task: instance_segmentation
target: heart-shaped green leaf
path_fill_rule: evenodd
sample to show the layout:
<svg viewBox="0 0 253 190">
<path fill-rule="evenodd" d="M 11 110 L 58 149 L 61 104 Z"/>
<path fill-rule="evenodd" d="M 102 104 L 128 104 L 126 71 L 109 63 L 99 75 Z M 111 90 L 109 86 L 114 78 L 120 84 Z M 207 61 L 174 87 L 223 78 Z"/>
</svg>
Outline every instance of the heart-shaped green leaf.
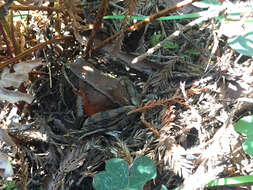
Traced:
<svg viewBox="0 0 253 190">
<path fill-rule="evenodd" d="M 116 158 L 112 159 L 111 159 L 106 162 L 106 166 L 105 171 L 100 172 L 97 174 L 95 176 L 93 180 L 93 187 L 97 190 L 115 190 L 124 189 L 128 184 L 128 173 L 129 175 L 128 168 L 129 167 L 127 163 L 127 162 L 122 159 Z"/>
<path fill-rule="evenodd" d="M 239 132 L 248 136 L 253 136 L 253 115 L 249 115 L 251 116 L 246 116 L 242 118 L 238 121 L 237 122 L 235 126 L 235 129 L 238 133 Z"/>
<path fill-rule="evenodd" d="M 161 190 L 168 190 L 166 186 L 162 185 Z"/>
<path fill-rule="evenodd" d="M 252 115 L 241 118 L 237 123 L 236 122 L 235 129 L 236 131 L 241 133 L 247 135 L 248 137 L 242 145 L 244 151 L 253 157 L 253 115 Z"/>
<path fill-rule="evenodd" d="M 106 162 L 106 166 L 105 171 L 100 172 L 94 176 L 93 183 L 93 187 L 97 190 L 142 190 L 142 189 L 144 185 L 148 180 L 153 179 L 156 177 L 156 170 L 154 162 L 149 158 L 144 156 L 137 158 L 134 162 L 129 173 L 129 167 L 127 163 L 127 162 L 122 159 L 117 158 L 111 159 Z"/>
<path fill-rule="evenodd" d="M 253 136 L 248 136 L 248 137 L 244 142 L 242 145 L 243 149 L 245 152 L 253 157 Z"/>
<path fill-rule="evenodd" d="M 138 158 L 134 161 L 133 165 L 130 170 L 130 176 L 129 183 L 130 189 L 137 190 L 141 190 L 143 186 L 148 180 L 153 179 L 156 177 L 156 170 L 154 162 L 149 158 L 144 156 Z"/>
</svg>

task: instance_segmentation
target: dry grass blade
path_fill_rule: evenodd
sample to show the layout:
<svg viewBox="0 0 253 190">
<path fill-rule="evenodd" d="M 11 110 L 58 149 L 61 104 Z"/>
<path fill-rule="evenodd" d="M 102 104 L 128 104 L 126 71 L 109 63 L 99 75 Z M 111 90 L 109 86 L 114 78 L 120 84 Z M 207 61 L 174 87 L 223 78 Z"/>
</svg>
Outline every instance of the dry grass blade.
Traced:
<svg viewBox="0 0 253 190">
<path fill-rule="evenodd" d="M 162 127 L 160 131 L 160 132 L 165 131 L 163 132 L 168 132 L 171 127 L 171 122 L 174 121 L 175 115 L 174 116 L 175 110 L 175 106 L 172 105 L 168 108 L 166 108 L 161 111 L 161 113 Z"/>
<path fill-rule="evenodd" d="M 126 11 L 125 12 L 125 17 L 123 21 L 122 20 L 122 25 L 121 34 L 117 37 L 113 50 L 113 54 L 116 55 L 117 55 L 121 48 L 123 39 L 124 39 L 124 32 L 127 28 L 128 24 L 129 26 L 130 21 L 129 17 L 134 15 L 137 11 L 139 5 L 143 3 L 143 0 L 126 0 L 125 2 L 124 0 L 124 6 Z M 144 0 L 145 1 L 147 0 Z"/>
<path fill-rule="evenodd" d="M 3 23 L 7 23 L 5 22 L 5 18 L 0 18 L 0 33 L 2 34 L 4 42 L 5 42 L 7 49 L 7 50 L 9 57 L 12 57 L 12 51 L 11 49 L 13 48 L 11 48 L 9 40 L 7 35 L 4 29 Z"/>
<path fill-rule="evenodd" d="M 164 160 L 166 161 L 175 173 L 182 177 L 187 178 L 192 172 L 193 167 L 192 162 L 186 159 L 186 152 L 184 148 L 179 145 L 172 145 L 172 147 L 170 151 L 167 150 L 165 154 Z"/>
<path fill-rule="evenodd" d="M 78 9 L 78 6 L 82 5 L 82 4 L 81 0 L 60 0 L 59 3 L 61 8 L 63 12 L 65 12 L 69 15 L 71 23 L 70 23 L 72 27 L 74 35 L 76 39 L 80 44 L 85 45 L 86 45 L 86 41 L 84 40 L 83 39 L 79 33 L 79 29 L 81 28 L 79 21 L 80 23 L 82 20 L 82 19 L 78 14 L 80 9 Z"/>
<path fill-rule="evenodd" d="M 126 0 L 125 2 L 124 0 L 125 7 L 127 12 L 126 12 L 125 16 L 127 17 L 128 16 L 132 16 L 136 11 L 138 0 Z"/>
<path fill-rule="evenodd" d="M 160 142 L 157 148 L 158 153 L 156 154 L 159 156 L 159 160 L 163 161 L 166 166 L 169 166 L 170 169 L 174 171 L 173 172 L 181 177 L 187 178 L 192 172 L 193 167 L 193 163 L 189 160 L 186 159 L 187 152 L 183 147 L 176 143 L 173 137 L 165 137 L 163 134 L 160 138 Z"/>
</svg>

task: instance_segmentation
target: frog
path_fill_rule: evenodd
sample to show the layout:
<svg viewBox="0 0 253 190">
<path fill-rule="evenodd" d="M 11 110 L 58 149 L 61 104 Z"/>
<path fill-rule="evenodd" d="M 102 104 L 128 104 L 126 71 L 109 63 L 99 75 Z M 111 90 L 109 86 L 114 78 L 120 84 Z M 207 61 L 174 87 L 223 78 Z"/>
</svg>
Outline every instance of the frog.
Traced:
<svg viewBox="0 0 253 190">
<path fill-rule="evenodd" d="M 130 119 L 134 117 L 127 114 L 140 104 L 141 100 L 140 96 L 133 84 L 127 77 L 122 77 L 118 79 L 106 75 L 98 70 L 89 63 L 82 58 L 78 58 L 74 63 L 68 65 L 68 67 L 73 74 L 79 79 L 78 100 L 78 104 L 83 103 L 84 111 L 89 117 L 83 122 L 81 129 L 80 134 L 83 134 L 81 138 L 89 136 L 93 134 L 98 133 L 109 131 L 113 129 L 117 130 L 119 127 L 126 126 L 128 122 L 127 119 Z M 97 97 L 104 102 L 101 103 L 105 105 L 102 109 L 96 110 L 89 110 L 86 108 L 92 104 L 93 98 Z M 95 101 L 95 104 L 101 102 Z M 85 92 L 86 89 L 89 92 Z M 93 105 L 94 107 L 99 106 Z"/>
</svg>

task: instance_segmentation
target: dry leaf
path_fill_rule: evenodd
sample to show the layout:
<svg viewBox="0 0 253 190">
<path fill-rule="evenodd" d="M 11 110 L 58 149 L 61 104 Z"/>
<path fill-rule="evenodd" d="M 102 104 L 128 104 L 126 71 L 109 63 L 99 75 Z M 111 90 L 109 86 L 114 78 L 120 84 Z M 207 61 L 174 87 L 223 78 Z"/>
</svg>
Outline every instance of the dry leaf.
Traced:
<svg viewBox="0 0 253 190">
<path fill-rule="evenodd" d="M 9 135 L 6 129 L 0 128 L 0 141 L 4 141 L 7 145 L 15 147 L 13 146 L 17 146 L 16 145 L 12 139 Z"/>
<path fill-rule="evenodd" d="M 11 73 L 10 74 L 10 69 L 6 67 L 2 72 L 1 75 L 0 86 L 3 87 L 10 87 L 12 86 L 18 88 L 22 82 L 28 80 L 28 73 L 34 68 L 43 64 L 41 60 L 33 60 L 35 61 L 23 62 L 19 63 L 14 65 L 13 68 L 15 72 Z"/>
<path fill-rule="evenodd" d="M 4 68 L 1 74 L 0 87 L 0 100 L 4 101 L 5 100 L 11 103 L 15 103 L 19 101 L 24 101 L 30 104 L 33 100 L 33 98 L 31 95 L 17 91 L 13 91 L 5 89 L 4 87 L 13 87 L 18 88 L 22 82 L 27 81 L 28 79 L 28 73 L 34 68 L 43 64 L 41 60 L 33 60 L 35 61 L 23 62 L 22 62 L 13 66 L 14 72 L 11 73 L 9 68 Z"/>
<path fill-rule="evenodd" d="M 32 96 L 28 94 L 17 91 L 14 91 L 8 90 L 4 88 L 0 87 L 0 100 L 5 101 L 5 100 L 11 103 L 15 103 L 19 101 L 24 101 L 28 103 L 29 104 L 31 104 L 33 100 L 33 96 Z"/>
<path fill-rule="evenodd" d="M 13 174 L 13 170 L 11 164 L 8 160 L 8 155 L 4 154 L 5 153 L 0 152 L 0 176 L 3 178 L 11 177 Z"/>
</svg>

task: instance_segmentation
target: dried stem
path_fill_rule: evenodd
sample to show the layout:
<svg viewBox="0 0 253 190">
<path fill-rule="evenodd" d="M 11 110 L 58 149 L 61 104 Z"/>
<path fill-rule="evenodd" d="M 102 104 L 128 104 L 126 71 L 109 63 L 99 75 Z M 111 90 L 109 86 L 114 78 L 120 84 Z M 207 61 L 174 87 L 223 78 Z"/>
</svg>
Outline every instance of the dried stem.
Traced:
<svg viewBox="0 0 253 190">
<path fill-rule="evenodd" d="M 150 123 L 145 120 L 145 116 L 144 113 L 142 113 L 141 120 L 144 125 L 148 128 L 151 129 L 152 132 L 159 137 L 160 137 L 160 132 L 159 134 L 158 130 L 154 129 Z"/>
<path fill-rule="evenodd" d="M 4 30 L 3 28 L 2 21 L 3 21 L 1 18 L 0 23 L 0 33 L 2 34 L 3 38 L 3 39 L 5 42 L 7 47 L 7 51 L 9 56 L 12 57 L 12 52 L 9 40 L 8 39 L 7 35 Z"/>
<path fill-rule="evenodd" d="M 10 10 L 19 11 L 17 10 L 26 11 L 31 10 L 46 11 L 50 12 L 54 11 L 57 12 L 62 11 L 61 9 L 57 8 L 50 7 L 44 6 L 40 6 L 28 5 L 27 6 L 21 5 L 12 4 L 12 6 L 11 4 L 9 8 Z"/>
<path fill-rule="evenodd" d="M 177 100 L 182 98 L 181 94 L 180 97 L 173 97 L 168 99 L 168 98 L 163 99 L 159 100 L 157 100 L 150 102 L 143 106 L 140 106 L 136 108 L 127 114 L 137 113 L 138 112 L 142 112 L 148 109 L 149 109 L 153 108 L 157 106 L 161 106 L 166 104 L 170 102 L 176 102 L 174 103 L 184 104 L 179 100 Z"/>
<path fill-rule="evenodd" d="M 11 20 L 10 24 L 11 38 L 15 54 L 16 56 L 19 52 L 20 54 L 19 50 L 15 37 L 14 30 L 13 15 L 13 11 L 11 11 Z"/>
</svg>

